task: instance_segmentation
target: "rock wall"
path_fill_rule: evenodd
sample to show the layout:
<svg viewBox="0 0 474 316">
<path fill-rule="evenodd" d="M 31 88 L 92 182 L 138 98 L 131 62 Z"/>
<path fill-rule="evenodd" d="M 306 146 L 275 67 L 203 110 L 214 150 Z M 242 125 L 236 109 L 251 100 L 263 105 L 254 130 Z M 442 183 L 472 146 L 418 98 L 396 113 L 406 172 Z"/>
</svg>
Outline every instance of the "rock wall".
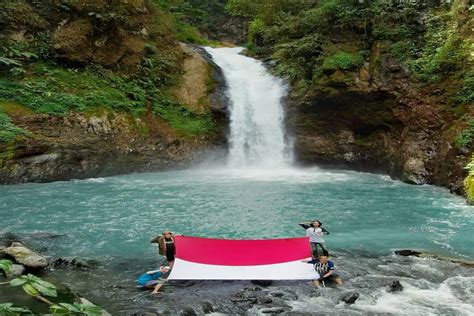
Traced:
<svg viewBox="0 0 474 316">
<path fill-rule="evenodd" d="M 197 75 L 212 83 L 208 89 L 187 90 L 186 96 L 194 100 L 201 100 L 200 105 L 202 110 L 211 111 L 218 127 L 214 134 L 183 137 L 165 121 L 149 112 L 143 117 L 137 118 L 132 115 L 103 109 L 87 113 L 71 113 L 63 117 L 34 113 L 16 105 L 9 114 L 15 124 L 31 132 L 32 137 L 24 138 L 9 144 L 0 144 L 0 184 L 9 184 L 29 182 L 44 182 L 106 176 L 132 172 L 151 171 L 183 167 L 204 157 L 207 152 L 225 146 L 225 129 L 227 125 L 226 108 L 226 99 L 222 97 L 225 89 L 225 83 L 219 69 L 207 63 L 200 53 L 184 46 L 189 60 L 194 60 L 202 66 L 198 71 L 192 67 L 183 72 L 183 82 Z"/>
<path fill-rule="evenodd" d="M 335 166 L 339 165 L 364 171 L 388 173 L 393 177 L 414 184 L 434 184 L 444 186 L 459 194 L 463 193 L 463 180 L 466 175 L 465 167 L 470 157 L 469 151 L 459 149 L 453 146 L 453 139 L 464 126 L 457 125 L 453 113 L 447 110 L 448 98 L 443 92 L 443 86 L 422 86 L 411 79 L 406 70 L 395 62 L 389 53 L 383 49 L 383 43 L 375 42 L 369 59 L 356 71 L 345 72 L 337 71 L 331 74 L 310 93 L 302 96 L 294 94 L 290 100 L 287 112 L 287 126 L 295 141 L 295 150 L 298 161 L 302 164 L 316 163 Z"/>
</svg>

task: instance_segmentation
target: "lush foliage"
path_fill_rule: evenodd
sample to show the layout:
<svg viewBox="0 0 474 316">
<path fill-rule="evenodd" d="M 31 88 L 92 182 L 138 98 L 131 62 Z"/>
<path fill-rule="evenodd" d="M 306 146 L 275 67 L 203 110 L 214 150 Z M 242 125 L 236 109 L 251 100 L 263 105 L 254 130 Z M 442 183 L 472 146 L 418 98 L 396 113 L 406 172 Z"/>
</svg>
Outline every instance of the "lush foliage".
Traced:
<svg viewBox="0 0 474 316">
<path fill-rule="evenodd" d="M 151 110 L 184 135 L 208 133 L 214 126 L 210 114 L 199 114 L 182 108 L 186 106 L 174 102 L 168 92 L 169 88 L 177 83 L 181 75 L 181 56 L 176 47 L 175 36 L 182 41 L 203 44 L 211 43 L 202 38 L 195 27 L 188 23 L 194 13 L 199 12 L 200 16 L 194 16 L 192 21 L 211 22 L 209 14 L 193 7 L 203 5 L 196 1 L 166 1 L 154 0 L 146 3 L 154 19 L 137 19 L 135 14 L 140 14 L 138 6 L 142 1 L 132 1 L 109 4 L 106 9 L 93 2 L 65 1 L 55 9 L 60 14 L 68 14 L 72 11 L 85 10 L 89 19 L 93 19 L 98 32 L 106 32 L 118 26 L 126 30 L 145 29 L 147 41 L 142 60 L 133 71 L 123 71 L 114 67 L 106 68 L 96 64 L 85 65 L 75 64 L 66 64 L 55 56 L 46 19 L 48 7 L 38 6 L 33 10 L 28 5 L 11 3 L 0 3 L 1 17 L 0 26 L 14 29 L 19 26 L 26 27 L 30 32 L 26 40 L 0 38 L 0 102 L 15 102 L 37 113 L 44 113 L 52 115 L 64 115 L 72 111 L 89 111 L 95 108 L 104 108 L 140 116 Z M 7 114 L 0 111 L 0 142 L 10 142 L 20 135 L 28 135 L 26 131 L 13 125 Z M 207 4 L 224 11 L 224 2 L 208 0 Z M 37 21 L 35 25 L 28 22 Z"/>
<path fill-rule="evenodd" d="M 51 306 L 48 307 L 53 315 L 73 315 L 96 316 L 103 314 L 103 309 L 91 303 L 86 303 L 82 304 L 78 303 L 54 303 L 43 297 L 42 295 L 57 298 L 57 289 L 55 285 L 31 274 L 30 274 L 17 277 L 9 282 L 10 286 L 22 286 L 25 293 Z M 23 313 L 34 314 L 29 309 L 18 307 L 14 307 L 12 303 L 0 304 L 0 315 L 19 315 Z M 12 264 L 12 262 L 8 260 L 0 260 L 0 269 L 7 271 Z"/>
<path fill-rule="evenodd" d="M 467 9 L 457 1 L 451 6 L 447 5 L 432 7 L 421 1 L 393 1 L 323 0 L 319 1 L 275 0 L 230 0 L 226 8 L 235 15 L 245 16 L 251 19 L 249 26 L 249 49 L 254 53 L 265 57 L 271 55 L 277 62 L 275 68 L 278 74 L 286 76 L 292 81 L 304 80 L 310 82 L 321 76 L 322 72 L 313 68 L 319 68 L 328 72 L 335 70 L 355 70 L 366 59 L 370 57 L 370 44 L 376 41 L 384 42 L 393 57 L 400 63 L 405 65 L 419 80 L 430 81 L 442 80 L 455 71 L 461 74 L 460 80 L 466 87 L 457 99 L 463 101 L 470 100 L 472 91 L 469 76 L 462 74 L 468 68 L 466 63 L 473 44 L 471 39 L 460 31 L 469 21 Z M 309 43 L 304 56 L 309 56 L 309 50 L 314 55 L 310 58 L 302 58 L 297 50 Z"/>
<path fill-rule="evenodd" d="M 474 119 L 471 119 L 468 123 L 466 128 L 458 135 L 455 141 L 456 145 L 461 148 L 470 148 L 471 145 L 474 144 Z"/>
<path fill-rule="evenodd" d="M 7 143 L 13 140 L 18 136 L 24 135 L 25 136 L 30 134 L 25 130 L 19 127 L 18 127 L 11 122 L 11 118 L 0 109 L 0 143 Z M 1 82 L 0 80 L 0 84 L 1 86 Z"/>
<path fill-rule="evenodd" d="M 174 23 L 176 28 L 176 36 L 178 40 L 182 42 L 203 45 L 219 45 L 216 41 L 210 40 L 200 33 L 204 33 L 209 36 L 218 32 L 219 19 L 225 16 L 225 0 L 175 0 L 171 1 L 157 0 L 156 1 L 161 8 L 171 13 L 174 19 Z"/>
<path fill-rule="evenodd" d="M 23 313 L 28 314 L 32 314 L 32 312 L 28 309 L 20 307 L 16 307 L 11 303 L 1 303 L 0 306 L 0 315 L 9 316 L 15 316 L 23 314 Z"/>
<path fill-rule="evenodd" d="M 46 281 L 42 280 L 42 279 L 31 274 L 25 276 L 23 275 L 10 281 L 10 286 L 22 286 L 23 290 L 29 295 L 34 297 L 38 297 L 42 295 L 53 297 L 57 297 L 57 293 L 56 286 Z"/>
<path fill-rule="evenodd" d="M 78 304 L 58 303 L 60 304 L 50 305 L 50 311 L 55 315 L 76 315 L 95 316 L 99 316 L 103 314 L 103 309 L 93 304 Z"/>
<path fill-rule="evenodd" d="M 466 169 L 467 169 L 469 173 L 467 177 L 465 178 L 464 183 L 464 188 L 466 193 L 467 201 L 472 205 L 474 205 L 474 153 L 471 158 L 471 161 L 467 164 Z"/>
<path fill-rule="evenodd" d="M 0 262 L 0 270 L 2 270 L 6 275 L 12 268 L 12 261 L 5 259 L 1 259 Z"/>
<path fill-rule="evenodd" d="M 345 70 L 350 70 L 356 68 L 362 64 L 363 60 L 362 56 L 357 53 L 349 53 L 342 51 L 336 53 L 325 58 L 321 68 L 326 71 Z"/>
</svg>

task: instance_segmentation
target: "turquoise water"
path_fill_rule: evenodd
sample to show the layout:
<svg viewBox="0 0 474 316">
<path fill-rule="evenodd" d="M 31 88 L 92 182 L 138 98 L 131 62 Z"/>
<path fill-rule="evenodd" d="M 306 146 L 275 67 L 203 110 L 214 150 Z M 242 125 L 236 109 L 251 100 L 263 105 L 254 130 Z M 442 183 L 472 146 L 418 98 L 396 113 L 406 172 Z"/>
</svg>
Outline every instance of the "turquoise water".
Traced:
<svg viewBox="0 0 474 316">
<path fill-rule="evenodd" d="M 136 258 L 154 258 L 157 252 L 149 242 L 152 236 L 167 228 L 186 235 L 228 238 L 271 238 L 301 236 L 305 232 L 296 224 L 304 220 L 319 219 L 331 233 L 326 239 L 329 249 L 386 255 L 394 249 L 406 248 L 423 250 L 446 256 L 473 259 L 474 207 L 467 206 L 462 198 L 451 194 L 446 189 L 430 186 L 414 186 L 395 181 L 385 176 L 346 171 L 331 171 L 313 168 L 309 169 L 288 169 L 270 173 L 248 170 L 189 170 L 127 175 L 114 177 L 43 184 L 29 184 L 0 187 L 0 215 L 2 219 L 1 233 L 13 232 L 22 235 L 38 232 L 64 234 L 62 238 L 47 241 L 37 240 L 38 244 L 47 243 L 50 255 L 77 256 L 103 260 L 121 257 Z"/>
</svg>

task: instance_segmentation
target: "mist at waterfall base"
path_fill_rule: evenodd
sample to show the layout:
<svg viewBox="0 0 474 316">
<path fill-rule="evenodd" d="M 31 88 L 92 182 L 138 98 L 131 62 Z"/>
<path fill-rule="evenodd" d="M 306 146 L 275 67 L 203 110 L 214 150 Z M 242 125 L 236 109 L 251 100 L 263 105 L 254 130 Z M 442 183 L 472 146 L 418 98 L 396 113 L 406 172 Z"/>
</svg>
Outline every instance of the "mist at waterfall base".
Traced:
<svg viewBox="0 0 474 316">
<path fill-rule="evenodd" d="M 239 49 L 207 49 L 223 69 L 229 86 L 229 95 L 232 100 L 231 129 L 229 159 L 225 168 L 203 168 L 41 184 L 29 184 L 0 187 L 0 235 L 11 232 L 19 235 L 35 248 L 52 257 L 76 257 L 97 260 L 100 267 L 91 270 L 53 269 L 50 274 L 84 296 L 105 308 L 114 315 L 129 315 L 137 311 L 177 314 L 188 306 L 201 315 L 203 302 L 210 302 L 218 312 L 232 314 L 243 313 L 233 298 L 244 288 L 256 286 L 246 281 L 167 282 L 163 296 L 155 297 L 135 288 L 136 276 L 165 262 L 149 242 L 152 237 L 167 228 L 186 235 L 222 238 L 248 239 L 294 237 L 305 235 L 298 222 L 319 218 L 331 233 L 326 239 L 337 268 L 345 282 L 342 287 L 317 290 L 305 281 L 277 281 L 263 291 L 281 292 L 290 310 L 303 314 L 326 313 L 365 314 L 369 312 L 419 315 L 431 314 L 474 315 L 474 269 L 453 262 L 428 258 L 402 257 L 393 254 L 393 249 L 415 249 L 447 257 L 473 261 L 474 208 L 466 205 L 462 198 L 450 194 L 446 189 L 430 186 L 414 186 L 395 181 L 386 176 L 340 170 L 302 169 L 291 168 L 291 146 L 283 133 L 283 114 L 280 100 L 286 94 L 283 82 L 268 75 L 261 63 L 238 54 Z M 353 306 L 338 302 L 340 295 L 353 289 L 361 294 L 359 299 Z M 389 294 L 384 288 L 394 280 L 400 280 L 405 289 L 401 292 Z M 257 315 L 267 303 L 258 303 L 248 312 Z M 45 234 L 37 232 L 60 234 L 56 239 L 39 238 Z M 268 110 L 252 108 L 263 104 Z M 0 290 L 0 304 L 6 299 Z M 236 109 L 241 107 L 248 107 L 244 112 Z M 250 118 L 245 111 L 253 112 Z M 276 134 L 267 133 L 271 128 Z"/>
</svg>

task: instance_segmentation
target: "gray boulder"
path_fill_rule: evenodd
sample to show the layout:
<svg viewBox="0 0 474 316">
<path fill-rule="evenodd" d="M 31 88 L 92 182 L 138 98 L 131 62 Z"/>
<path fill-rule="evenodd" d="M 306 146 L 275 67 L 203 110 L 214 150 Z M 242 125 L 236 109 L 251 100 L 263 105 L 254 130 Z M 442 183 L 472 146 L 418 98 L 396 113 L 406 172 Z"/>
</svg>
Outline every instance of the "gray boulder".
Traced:
<svg viewBox="0 0 474 316">
<path fill-rule="evenodd" d="M 48 266 L 48 260 L 44 257 L 37 253 L 29 249 L 22 244 L 18 242 L 13 242 L 11 246 L 4 249 L 3 253 L 13 258 L 18 263 L 30 268 L 44 268 Z"/>
<path fill-rule="evenodd" d="M 389 286 L 388 285 L 387 292 L 393 293 L 394 292 L 399 292 L 403 290 L 403 287 L 399 280 L 395 280 L 397 281 L 393 281 Z"/>
<path fill-rule="evenodd" d="M 346 302 L 345 303 L 350 305 L 351 304 L 355 303 L 355 302 L 359 297 L 359 293 L 355 292 L 349 292 L 342 295 L 339 300 L 342 301 Z"/>
<path fill-rule="evenodd" d="M 11 269 L 7 272 L 6 276 L 10 278 L 12 277 L 16 277 L 21 275 L 25 272 L 25 268 L 23 265 L 17 264 L 13 264 Z"/>
</svg>

